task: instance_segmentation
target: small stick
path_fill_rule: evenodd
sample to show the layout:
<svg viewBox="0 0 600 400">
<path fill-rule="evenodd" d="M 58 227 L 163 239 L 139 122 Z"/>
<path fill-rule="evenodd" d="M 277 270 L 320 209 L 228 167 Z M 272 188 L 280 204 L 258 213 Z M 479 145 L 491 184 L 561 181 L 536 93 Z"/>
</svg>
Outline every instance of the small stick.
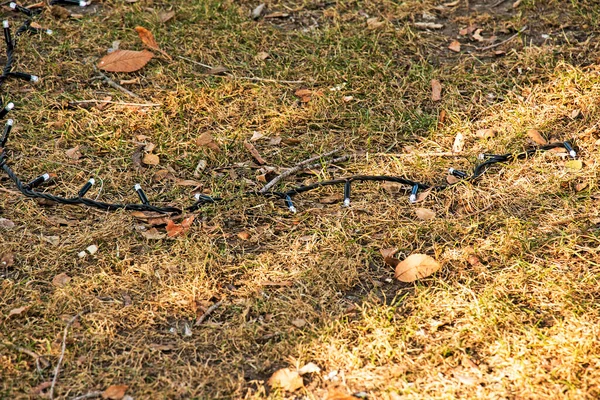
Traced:
<svg viewBox="0 0 600 400">
<path fill-rule="evenodd" d="M 82 400 L 87 399 L 100 397 L 101 396 L 103 392 L 99 391 L 93 391 L 95 392 L 90 392 L 80 396 L 78 396 L 72 399 L 73 400 Z"/>
<path fill-rule="evenodd" d="M 223 301 L 218 301 L 218 302 L 209 307 L 204 314 L 199 317 L 198 318 L 195 323 L 195 326 L 198 326 L 202 324 L 216 309 L 222 305 Z"/>
<path fill-rule="evenodd" d="M 9 342 L 3 342 L 4 345 L 17 351 L 25 354 L 30 356 L 36 361 L 36 365 L 38 368 L 38 370 L 47 368 L 51 365 L 46 359 L 35 352 L 23 347 L 15 345 Z M 41 369 L 40 367 L 41 364 Z"/>
<path fill-rule="evenodd" d="M 261 189 L 260 189 L 259 193 L 263 194 L 267 192 L 275 185 L 280 181 L 301 170 L 307 165 L 315 161 L 332 155 L 342 150 L 342 148 L 338 148 L 334 150 L 322 155 L 316 156 L 306 160 L 302 161 L 292 168 L 289 169 L 279 175 L 269 182 Z"/>
<path fill-rule="evenodd" d="M 513 35 L 501 42 L 484 47 L 477 47 L 476 50 L 479 51 L 484 51 L 492 49 L 502 45 L 512 40 L 522 33 L 523 32 L 528 29 L 528 26 L 524 26 L 517 32 Z"/>
<path fill-rule="evenodd" d="M 54 371 L 54 377 L 53 377 L 49 393 L 50 400 L 54 399 L 54 390 L 60 370 L 60 367 L 63 360 L 66 348 L 66 342 L 68 331 L 70 327 L 80 315 L 80 313 L 69 320 L 64 330 L 61 348 L 60 356 Z"/>
<path fill-rule="evenodd" d="M 382 156 L 405 157 L 412 157 L 416 156 L 423 157 L 447 157 L 451 158 L 458 157 L 466 157 L 466 155 L 464 154 L 449 152 L 432 152 L 430 153 L 408 153 L 404 154 L 390 153 L 375 153 L 370 155 L 375 156 Z"/>
<path fill-rule="evenodd" d="M 129 106 L 152 107 L 157 107 L 162 105 L 163 104 L 153 103 L 133 103 L 113 101 L 108 100 L 104 100 L 90 99 L 92 100 L 87 100 L 71 101 L 67 104 L 72 105 L 82 104 L 95 103 L 104 103 L 109 104 Z"/>
<path fill-rule="evenodd" d="M 348 160 L 353 156 L 349 155 L 346 155 L 344 156 L 338 157 L 328 161 L 328 164 L 333 164 L 347 161 Z M 304 167 L 303 170 L 308 170 L 318 168 L 322 166 L 322 163 L 314 163 L 316 164 L 309 165 Z"/>
<path fill-rule="evenodd" d="M 140 99 L 140 96 L 130 91 L 117 83 L 106 75 L 100 71 L 94 66 L 95 71 L 97 72 L 99 76 L 103 79 L 105 83 L 114 88 L 121 91 L 130 96 L 137 99 Z"/>
<path fill-rule="evenodd" d="M 280 80 L 268 78 L 238 76 L 231 73 L 227 73 L 224 75 L 212 75 L 217 77 L 221 76 L 236 79 L 255 81 L 274 83 L 293 84 L 299 84 L 305 82 L 301 80 Z M 189 58 L 181 56 L 176 57 L 203 67 L 209 69 L 214 69 L 212 66 L 198 62 Z"/>
<path fill-rule="evenodd" d="M 508 0 L 498 0 L 497 2 L 490 6 L 490 8 L 494 8 L 500 5 L 506 1 Z"/>
</svg>

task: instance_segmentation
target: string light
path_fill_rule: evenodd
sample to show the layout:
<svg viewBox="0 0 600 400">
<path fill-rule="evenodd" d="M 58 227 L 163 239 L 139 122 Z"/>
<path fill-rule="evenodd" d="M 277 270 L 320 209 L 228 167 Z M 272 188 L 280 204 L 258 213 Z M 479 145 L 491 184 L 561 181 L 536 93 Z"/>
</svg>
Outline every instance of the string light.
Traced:
<svg viewBox="0 0 600 400">
<path fill-rule="evenodd" d="M 33 190 L 51 179 L 51 175 L 46 173 L 37 177 L 27 184 L 23 183 L 7 163 L 8 157 L 5 149 L 14 121 L 10 118 L 5 124 L 0 141 L 0 167 L 23 195 L 30 198 L 39 198 L 61 204 L 74 205 L 82 205 L 109 211 L 121 209 L 140 211 L 150 211 L 168 214 L 178 214 L 186 211 L 191 212 L 199 209 L 202 205 L 225 200 L 233 201 L 241 196 L 238 194 L 227 199 L 205 195 L 200 193 L 194 195 L 195 203 L 184 210 L 173 207 L 159 207 L 151 205 L 140 184 L 135 184 L 134 189 L 141 203 L 135 204 L 107 203 L 84 197 L 95 184 L 95 179 L 91 178 L 84 184 L 75 197 L 63 197 Z M 298 213 L 293 201 L 293 197 L 302 193 L 328 186 L 343 185 L 344 195 L 343 206 L 350 207 L 351 185 L 356 182 L 393 182 L 403 185 L 405 191 L 410 191 L 409 202 L 416 204 L 418 192 L 422 190 L 442 191 L 459 183 L 430 185 L 417 182 L 401 177 L 380 175 L 376 176 L 366 175 L 356 175 L 349 177 L 316 182 L 308 185 L 297 186 L 284 192 L 273 191 L 264 193 L 252 191 L 241 194 L 243 196 L 259 196 L 283 200 L 290 213 Z M 448 172 L 461 180 L 472 182 L 480 178 L 488 168 L 496 164 L 529 158 L 537 152 L 561 147 L 565 149 L 571 158 L 576 158 L 577 154 L 570 142 L 566 141 L 529 149 L 523 152 L 499 155 L 483 153 L 477 157 L 483 162 L 475 166 L 471 175 L 463 171 L 450 168 Z M 40 32 L 39 28 L 32 27 L 29 20 L 16 30 L 15 39 L 12 38 L 8 21 L 3 21 L 4 36 L 7 48 L 7 59 L 3 74 L 0 77 L 0 85 L 8 77 L 13 77 L 34 82 L 38 80 L 37 76 L 25 73 L 11 71 L 14 59 L 13 55 L 17 37 L 25 31 Z M 10 7 L 29 16 L 35 14 L 31 11 L 15 3 L 10 3 Z M 53 0 L 50 4 L 58 3 L 88 5 L 88 2 L 71 0 Z M 0 118 L 4 118 L 14 107 L 14 103 L 8 103 L 0 112 Z M 51 35 L 52 30 L 42 30 Z"/>
<path fill-rule="evenodd" d="M 48 4 L 53 5 L 59 4 L 74 5 L 78 5 L 81 7 L 85 7 L 90 4 L 90 2 L 82 0 L 53 0 Z"/>
</svg>

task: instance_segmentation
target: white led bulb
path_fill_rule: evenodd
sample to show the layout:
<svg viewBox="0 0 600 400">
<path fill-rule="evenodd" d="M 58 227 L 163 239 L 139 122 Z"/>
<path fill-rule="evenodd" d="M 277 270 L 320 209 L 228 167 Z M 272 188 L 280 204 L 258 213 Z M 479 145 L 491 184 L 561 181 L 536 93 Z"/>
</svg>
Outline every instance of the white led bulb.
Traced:
<svg viewBox="0 0 600 400">
<path fill-rule="evenodd" d="M 12 9 L 16 9 L 17 5 L 15 2 L 11 2 L 9 5 L 10 8 Z"/>
<path fill-rule="evenodd" d="M 7 20 L 3 20 L 3 23 L 2 24 L 4 29 L 8 29 L 9 27 L 9 21 Z"/>
</svg>

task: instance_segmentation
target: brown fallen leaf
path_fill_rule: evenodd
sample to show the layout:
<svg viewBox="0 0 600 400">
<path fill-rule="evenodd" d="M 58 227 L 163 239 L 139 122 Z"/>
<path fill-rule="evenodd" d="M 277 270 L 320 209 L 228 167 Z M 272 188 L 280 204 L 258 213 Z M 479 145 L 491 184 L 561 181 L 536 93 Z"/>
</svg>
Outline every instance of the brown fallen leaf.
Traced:
<svg viewBox="0 0 600 400">
<path fill-rule="evenodd" d="M 447 180 L 448 184 L 454 184 L 460 181 L 460 179 L 453 175 L 449 174 L 446 177 L 446 182 Z"/>
<path fill-rule="evenodd" d="M 1 256 L 0 257 L 0 267 L 6 268 L 11 266 L 14 265 L 14 254 L 12 253 L 7 253 Z"/>
<path fill-rule="evenodd" d="M 165 23 L 172 19 L 175 15 L 175 11 L 168 11 L 162 10 L 158 12 L 158 17 L 161 23 Z"/>
<path fill-rule="evenodd" d="M 65 151 L 65 155 L 69 158 L 73 160 L 79 160 L 82 156 L 82 154 L 79 149 L 80 149 L 79 146 L 76 146 L 76 147 L 69 149 Z"/>
<path fill-rule="evenodd" d="M 459 53 L 461 49 L 461 45 L 459 41 L 455 40 L 453 40 L 448 47 L 450 50 Z"/>
<path fill-rule="evenodd" d="M 299 97 L 301 102 L 304 103 L 306 103 L 310 101 L 311 100 L 312 92 L 311 90 L 304 88 L 305 89 L 300 89 L 296 90 L 294 94 L 298 97 Z"/>
<path fill-rule="evenodd" d="M 441 94 L 442 90 L 442 86 L 439 80 L 433 79 L 431 80 L 432 94 L 432 101 L 439 101 L 442 99 Z"/>
<path fill-rule="evenodd" d="M 304 386 L 302 378 L 299 373 L 288 368 L 284 368 L 277 371 L 271 376 L 267 382 L 268 385 L 273 388 L 277 387 L 282 389 L 285 391 L 292 392 Z"/>
<path fill-rule="evenodd" d="M 463 134 L 459 132 L 456 136 L 452 147 L 452 151 L 455 153 L 458 153 L 462 151 L 464 147 L 465 142 Z"/>
<path fill-rule="evenodd" d="M 307 322 L 303 319 L 299 318 L 291 321 L 291 324 L 298 328 L 301 328 L 305 326 Z"/>
<path fill-rule="evenodd" d="M 493 129 L 488 128 L 486 129 L 481 129 L 477 130 L 476 135 L 476 137 L 484 139 L 488 139 L 492 138 L 496 136 L 496 131 Z"/>
<path fill-rule="evenodd" d="M 229 69 L 223 66 L 219 66 L 212 68 L 205 73 L 208 75 L 225 75 L 229 70 Z"/>
<path fill-rule="evenodd" d="M 162 50 L 156 41 L 154 36 L 151 31 L 145 28 L 140 26 L 136 26 L 135 29 L 143 44 L 151 49 L 159 52 L 171 61 L 173 59 L 163 50 Z"/>
<path fill-rule="evenodd" d="M 262 51 L 258 53 L 257 54 L 255 58 L 258 60 L 263 61 L 269 58 L 270 58 L 270 54 L 266 52 Z"/>
<path fill-rule="evenodd" d="M 61 287 L 64 286 L 70 282 L 72 278 L 65 273 L 61 273 L 57 275 L 52 279 L 52 284 L 57 287 Z"/>
<path fill-rule="evenodd" d="M 583 182 L 575 185 L 574 188 L 576 192 L 579 192 L 583 190 L 588 187 L 588 183 L 587 182 Z"/>
<path fill-rule="evenodd" d="M 199 136 L 196 140 L 196 144 L 201 147 L 206 147 L 216 152 L 220 152 L 220 148 L 219 146 L 214 140 L 212 136 L 209 132 L 205 132 Z"/>
<path fill-rule="evenodd" d="M 158 165 L 160 162 L 160 160 L 158 156 L 154 154 L 148 153 L 149 154 L 145 154 L 142 160 L 142 163 L 146 165 L 153 165 L 151 166 Z"/>
<path fill-rule="evenodd" d="M 9 317 L 10 317 L 14 315 L 19 315 L 26 311 L 31 307 L 29 306 L 23 306 L 10 310 L 8 316 Z"/>
<path fill-rule="evenodd" d="M 367 24 L 368 29 L 375 30 L 375 29 L 379 29 L 385 26 L 386 25 L 386 21 L 381 21 L 376 17 L 370 17 L 372 18 L 368 18 L 366 22 Z"/>
<path fill-rule="evenodd" d="M 120 400 L 124 397 L 126 392 L 128 388 L 128 385 L 110 385 L 106 390 L 102 392 L 102 395 L 101 395 L 103 399 L 116 400 Z"/>
<path fill-rule="evenodd" d="M 237 234 L 237 236 L 242 240 L 248 240 L 250 238 L 250 234 L 246 231 L 242 231 Z"/>
<path fill-rule="evenodd" d="M 302 375 L 313 373 L 317 373 L 321 371 L 321 368 L 313 362 L 309 362 L 299 369 L 298 372 L 301 376 Z"/>
<path fill-rule="evenodd" d="M 51 9 L 51 15 L 58 19 L 67 19 L 69 18 L 71 14 L 66 8 L 59 6 L 52 6 Z"/>
<path fill-rule="evenodd" d="M 39 396 L 44 390 L 49 388 L 53 385 L 51 381 L 46 381 L 30 389 L 30 395 L 35 396 Z"/>
<path fill-rule="evenodd" d="M 15 225 L 13 221 L 9 219 L 5 218 L 0 218 L 0 229 L 10 230 L 11 229 L 15 227 Z"/>
<path fill-rule="evenodd" d="M 358 398 L 356 397 L 351 395 L 337 388 L 330 388 L 324 400 L 355 400 Z"/>
<path fill-rule="evenodd" d="M 430 256 L 422 254 L 411 254 L 408 258 L 397 264 L 395 271 L 395 278 L 403 282 L 413 282 L 419 279 L 427 277 L 438 271 L 442 266 Z"/>
<path fill-rule="evenodd" d="M 117 50 L 101 58 L 97 66 L 101 69 L 110 72 L 133 72 L 139 70 L 145 66 L 154 56 L 152 52 L 145 50 L 139 51 L 125 50 Z"/>
<path fill-rule="evenodd" d="M 527 132 L 528 137 L 537 144 L 542 145 L 543 145 L 547 144 L 547 140 L 540 134 L 540 132 L 535 129 L 529 129 Z"/>
<path fill-rule="evenodd" d="M 246 149 L 250 152 L 252 156 L 260 166 L 266 164 L 266 162 L 262 157 L 256 148 L 252 144 L 248 142 L 244 142 L 244 145 Z"/>
<path fill-rule="evenodd" d="M 481 35 L 482 29 L 476 29 L 473 33 L 472 35 L 473 39 L 474 39 L 480 42 L 484 42 L 486 39 L 482 36 Z"/>
<path fill-rule="evenodd" d="M 430 220 L 434 218 L 435 218 L 436 214 L 433 210 L 426 208 L 416 208 L 414 211 L 418 218 L 424 220 Z"/>
<path fill-rule="evenodd" d="M 185 219 L 179 224 L 174 223 L 172 220 L 169 220 L 166 227 L 167 235 L 169 237 L 174 237 L 179 236 L 183 234 L 188 231 L 192 224 L 194 220 L 195 216 L 191 214 L 191 216 Z"/>
<path fill-rule="evenodd" d="M 143 237 L 149 240 L 160 240 L 165 238 L 167 234 L 159 232 L 156 228 L 152 228 L 146 231 L 142 231 L 141 234 Z M 165 222 L 168 224 L 169 221 Z"/>
</svg>

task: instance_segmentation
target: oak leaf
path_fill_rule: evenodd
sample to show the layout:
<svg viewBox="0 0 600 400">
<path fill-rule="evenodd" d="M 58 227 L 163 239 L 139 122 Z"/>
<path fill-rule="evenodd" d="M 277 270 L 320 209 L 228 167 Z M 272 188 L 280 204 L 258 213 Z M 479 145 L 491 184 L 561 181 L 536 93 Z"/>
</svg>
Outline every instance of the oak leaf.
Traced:
<svg viewBox="0 0 600 400">
<path fill-rule="evenodd" d="M 395 268 L 395 278 L 403 282 L 413 282 L 419 279 L 427 277 L 438 271 L 442 266 L 430 256 L 423 254 L 413 254 L 401 262 L 398 263 Z"/>
<path fill-rule="evenodd" d="M 145 50 L 140 51 L 124 50 L 117 50 L 105 56 L 99 61 L 98 66 L 100 69 L 111 72 L 133 72 L 139 70 L 145 66 L 154 56 L 152 52 Z"/>
</svg>

